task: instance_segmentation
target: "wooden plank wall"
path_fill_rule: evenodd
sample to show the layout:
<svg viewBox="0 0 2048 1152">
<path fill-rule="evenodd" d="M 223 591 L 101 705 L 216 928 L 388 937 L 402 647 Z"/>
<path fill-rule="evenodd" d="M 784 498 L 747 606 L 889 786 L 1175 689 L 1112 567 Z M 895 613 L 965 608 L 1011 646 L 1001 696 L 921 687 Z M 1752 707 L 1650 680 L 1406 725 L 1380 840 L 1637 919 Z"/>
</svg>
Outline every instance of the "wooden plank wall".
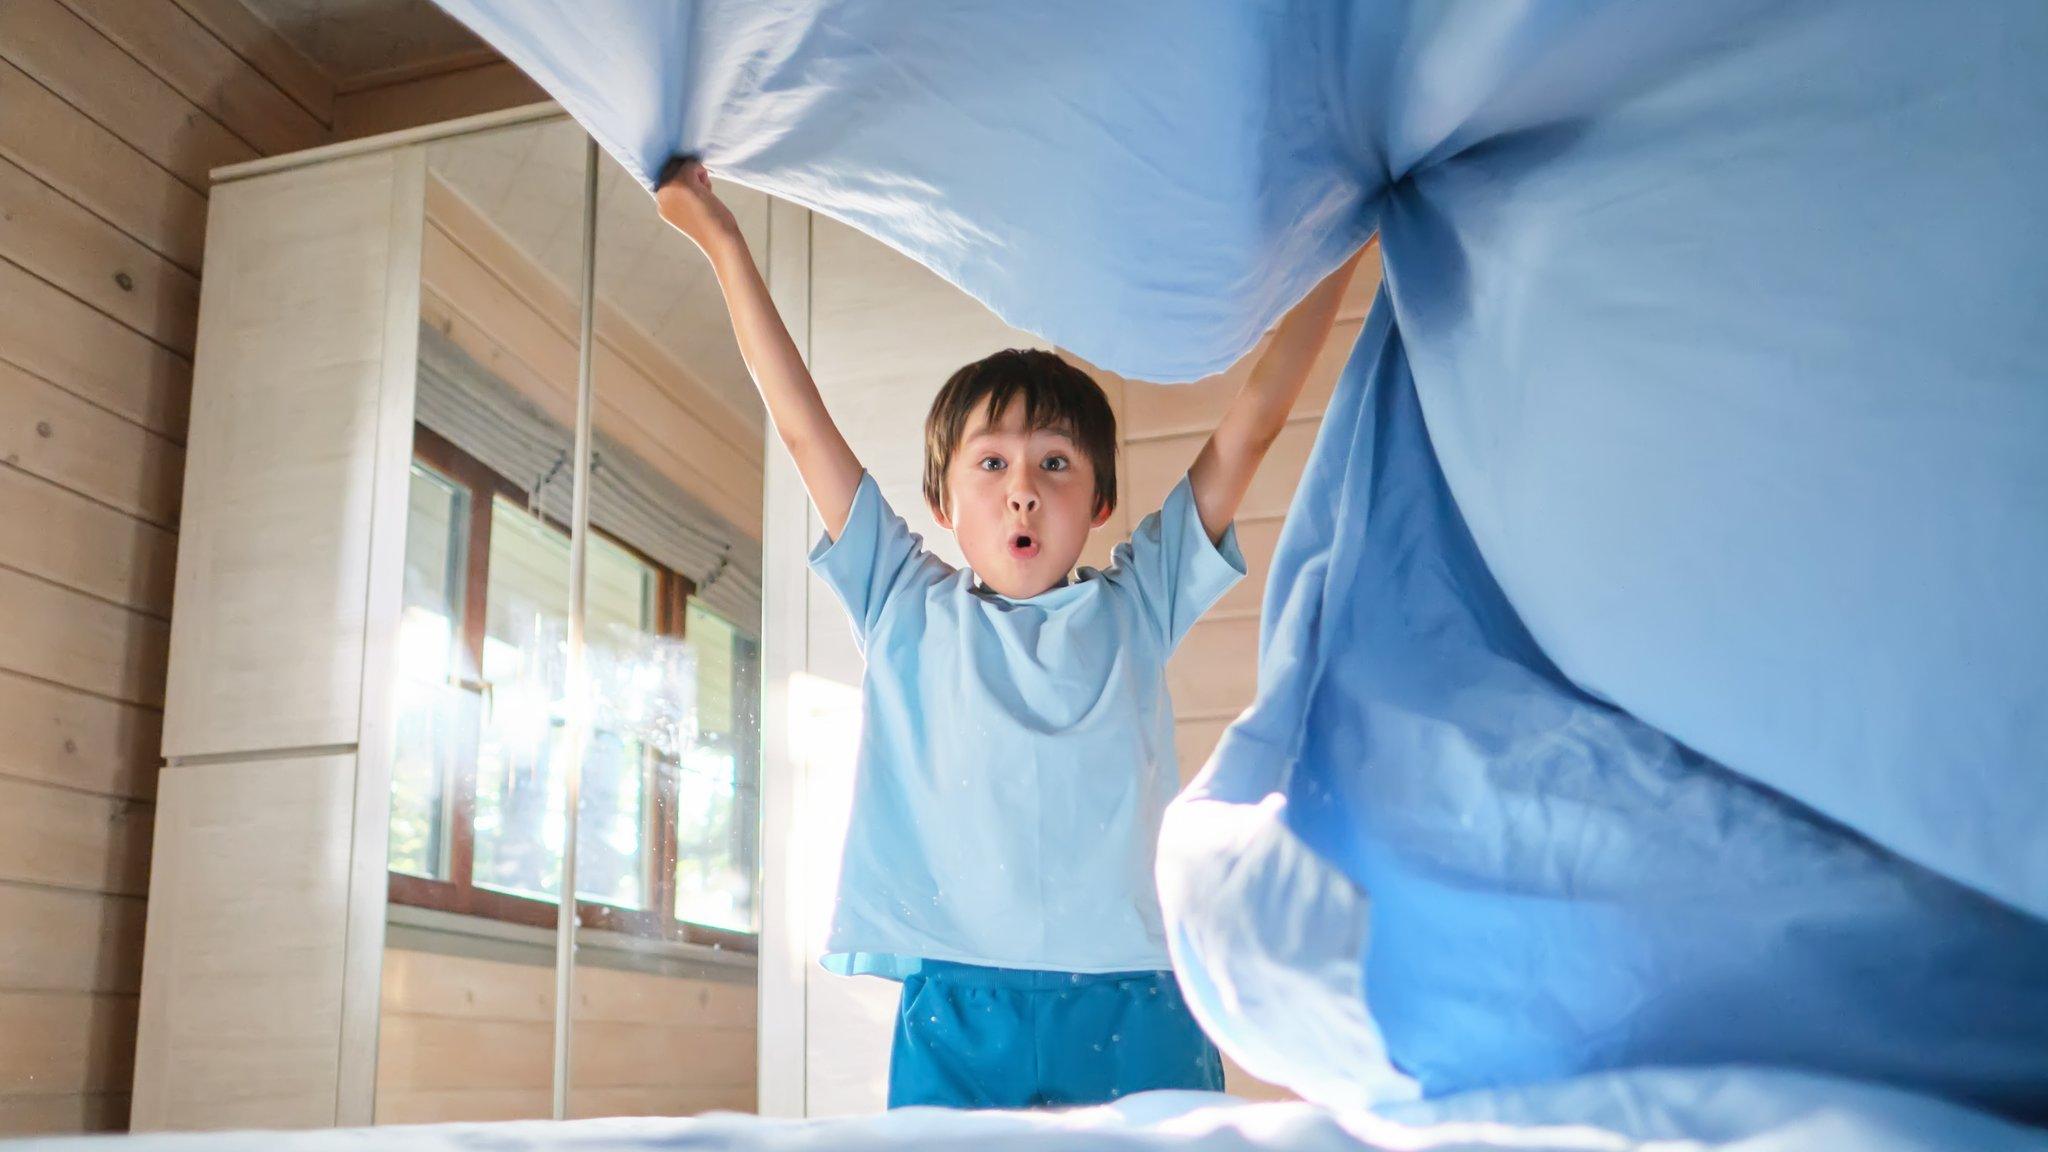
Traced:
<svg viewBox="0 0 2048 1152">
<path fill-rule="evenodd" d="M 332 86 L 235 0 L 0 0 L 0 524 L 0 767 L 0 1135 L 125 1128 L 128 1111 L 172 581 L 210 167 L 320 144 L 331 138 Z"/>
<path fill-rule="evenodd" d="M 384 955 L 376 1118 L 378 1124 L 547 1118 L 551 1110 L 554 974 L 546 965 L 391 948 Z M 685 1115 L 712 1110 L 753 1112 L 756 1098 L 756 987 L 749 973 L 736 980 L 668 976 L 597 966 L 586 951 L 576 973 L 570 1107 L 572 1117 L 619 1115 Z"/>
</svg>

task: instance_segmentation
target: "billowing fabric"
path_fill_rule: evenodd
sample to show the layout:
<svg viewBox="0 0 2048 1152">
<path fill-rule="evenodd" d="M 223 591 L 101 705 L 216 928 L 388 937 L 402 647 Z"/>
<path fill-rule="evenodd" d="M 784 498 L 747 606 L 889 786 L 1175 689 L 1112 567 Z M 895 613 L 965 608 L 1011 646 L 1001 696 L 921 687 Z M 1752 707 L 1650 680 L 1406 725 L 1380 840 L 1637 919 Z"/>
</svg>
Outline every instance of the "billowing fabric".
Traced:
<svg viewBox="0 0 2048 1152">
<path fill-rule="evenodd" d="M 1602 1068 L 1730 1061 L 1827 1069 L 2034 1113 L 2048 1110 L 2048 943 L 2048 125 L 2048 7 L 2028 0 L 1730 0 L 1726 3 L 960 2 L 611 3 L 555 12 L 501 0 L 443 0 L 553 92 L 643 177 L 674 150 L 700 151 L 718 171 L 849 221 L 927 264 L 1020 325 L 1124 375 L 1180 380 L 1220 368 L 1377 227 L 1388 287 L 1326 422 L 1268 578 L 1259 699 L 1167 822 L 1160 873 L 1180 975 L 1214 1036 L 1253 1068 L 1323 1098 L 1439 1093 Z"/>
<path fill-rule="evenodd" d="M 930 553 L 888 505 L 872 475 L 863 475 L 840 536 L 820 539 L 809 562 L 843 604 L 866 662 L 853 793 L 823 963 L 831 971 L 902 979 L 930 960 L 1067 974 L 1164 970 L 1170 963 L 1153 872 L 1161 816 L 1180 784 L 1165 663 L 1190 625 L 1245 574 L 1233 527 L 1212 544 L 1184 477 L 1114 553 L 1109 569 L 1081 568 L 1068 583 L 1025 600 L 1002 596 Z"/>
<path fill-rule="evenodd" d="M 1221 1037 L 1251 1033 L 1246 1067 L 1315 1088 L 1318 1099 L 1363 1102 L 1413 1091 L 1384 1066 L 1381 1051 L 1426 1094 L 1547 1081 L 1598 1068 L 1769 1060 L 1944 1092 L 2007 1111 L 2048 1117 L 2048 925 L 1825 823 L 1572 685 L 1545 659 L 1489 575 L 1438 469 L 1393 311 L 1377 307 L 1329 410 L 1277 567 L 1294 563 L 1301 577 L 1268 595 L 1269 624 L 1305 641 L 1284 659 L 1269 651 L 1259 698 L 1181 801 L 1162 844 L 1162 893 L 1172 910 L 1176 965 L 1208 976 L 1188 983 L 1197 1014 Z M 1343 900 L 1306 897 L 1353 887 L 1370 893 L 1370 933 L 1349 938 L 1335 975 L 1362 976 L 1371 1018 L 1339 1030 L 1320 996 L 1291 994 L 1318 967 L 1302 958 L 1343 938 Z M 1368 769 L 1342 775 L 1302 770 L 1342 757 Z"/>
<path fill-rule="evenodd" d="M 888 1083 L 888 1107 L 1019 1108 L 1097 1105 L 1140 1092 L 1171 1090 L 1219 1092 L 1225 1087 L 1221 1056 L 1193 1017 L 1171 971 L 1084 974 L 1008 969 L 930 962 L 904 979 L 892 1041 Z"/>
</svg>

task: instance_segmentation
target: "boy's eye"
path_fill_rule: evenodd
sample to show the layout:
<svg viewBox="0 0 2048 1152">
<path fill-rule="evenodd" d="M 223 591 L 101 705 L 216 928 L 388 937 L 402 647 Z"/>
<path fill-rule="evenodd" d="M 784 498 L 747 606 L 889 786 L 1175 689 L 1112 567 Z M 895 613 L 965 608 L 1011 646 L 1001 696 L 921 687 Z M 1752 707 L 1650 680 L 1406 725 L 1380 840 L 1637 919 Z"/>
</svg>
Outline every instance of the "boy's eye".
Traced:
<svg viewBox="0 0 2048 1152">
<path fill-rule="evenodd" d="M 988 456 L 982 458 L 978 463 L 978 467 L 985 471 L 993 471 L 1002 469 L 1005 465 L 1003 460 L 996 456 Z"/>
<path fill-rule="evenodd" d="M 1062 455 L 1047 456 L 1042 466 L 1050 471 L 1058 472 L 1067 470 L 1070 466 L 1068 459 Z"/>
</svg>

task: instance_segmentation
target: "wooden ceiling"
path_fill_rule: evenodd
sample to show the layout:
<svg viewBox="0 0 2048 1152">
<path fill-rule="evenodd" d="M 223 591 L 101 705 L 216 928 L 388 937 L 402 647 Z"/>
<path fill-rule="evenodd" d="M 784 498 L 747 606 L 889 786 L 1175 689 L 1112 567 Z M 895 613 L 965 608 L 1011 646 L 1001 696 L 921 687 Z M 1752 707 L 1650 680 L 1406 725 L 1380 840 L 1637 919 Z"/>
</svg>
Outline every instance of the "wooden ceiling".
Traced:
<svg viewBox="0 0 2048 1152">
<path fill-rule="evenodd" d="M 433 73 L 473 67 L 495 61 L 497 56 L 469 31 L 428 0 L 240 0 L 326 74 L 341 93 Z"/>
</svg>

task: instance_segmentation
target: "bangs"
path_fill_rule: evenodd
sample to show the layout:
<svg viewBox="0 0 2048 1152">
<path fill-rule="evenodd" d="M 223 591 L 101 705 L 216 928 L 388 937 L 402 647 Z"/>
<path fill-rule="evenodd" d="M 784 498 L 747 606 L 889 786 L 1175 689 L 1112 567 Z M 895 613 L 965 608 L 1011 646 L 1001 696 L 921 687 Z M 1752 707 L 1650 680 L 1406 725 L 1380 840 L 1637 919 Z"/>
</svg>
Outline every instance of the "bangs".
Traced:
<svg viewBox="0 0 2048 1152">
<path fill-rule="evenodd" d="M 1081 417 L 1075 397 L 1061 389 L 1044 387 L 1038 380 L 1007 376 L 992 383 L 981 397 L 972 398 L 961 415 L 960 440 L 966 436 L 966 424 L 980 408 L 984 397 L 987 405 L 987 424 L 993 426 L 1002 420 L 1012 404 L 1021 401 L 1025 425 L 1028 431 L 1057 430 L 1078 442 Z"/>
</svg>

